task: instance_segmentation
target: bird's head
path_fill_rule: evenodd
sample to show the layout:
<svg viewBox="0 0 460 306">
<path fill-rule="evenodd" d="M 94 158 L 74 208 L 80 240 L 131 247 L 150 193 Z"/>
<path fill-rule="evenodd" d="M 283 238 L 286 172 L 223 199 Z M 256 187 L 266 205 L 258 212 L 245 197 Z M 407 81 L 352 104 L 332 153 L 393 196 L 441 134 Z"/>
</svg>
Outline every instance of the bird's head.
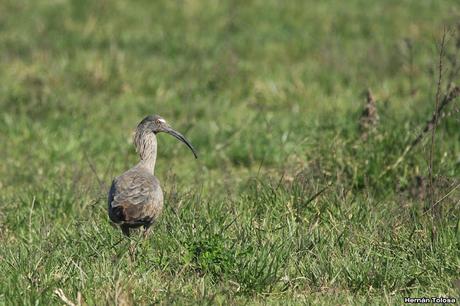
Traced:
<svg viewBox="0 0 460 306">
<path fill-rule="evenodd" d="M 137 132 L 141 132 L 142 135 L 145 132 L 152 132 L 156 134 L 163 132 L 167 133 L 173 136 L 188 146 L 188 147 L 193 153 L 196 159 L 198 158 L 195 150 L 189 141 L 180 133 L 175 130 L 167 123 L 165 119 L 158 115 L 151 115 L 144 118 L 139 124 L 137 128 Z"/>
</svg>

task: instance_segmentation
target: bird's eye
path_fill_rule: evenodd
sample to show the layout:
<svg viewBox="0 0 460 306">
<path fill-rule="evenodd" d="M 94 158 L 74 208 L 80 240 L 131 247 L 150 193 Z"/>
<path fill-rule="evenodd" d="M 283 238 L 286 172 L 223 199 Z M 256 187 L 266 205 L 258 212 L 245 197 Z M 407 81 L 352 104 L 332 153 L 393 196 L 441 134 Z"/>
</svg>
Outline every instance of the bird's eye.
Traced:
<svg viewBox="0 0 460 306">
<path fill-rule="evenodd" d="M 160 118 L 161 119 L 157 119 L 157 123 L 159 124 L 163 124 L 166 123 L 165 120 Z"/>
</svg>

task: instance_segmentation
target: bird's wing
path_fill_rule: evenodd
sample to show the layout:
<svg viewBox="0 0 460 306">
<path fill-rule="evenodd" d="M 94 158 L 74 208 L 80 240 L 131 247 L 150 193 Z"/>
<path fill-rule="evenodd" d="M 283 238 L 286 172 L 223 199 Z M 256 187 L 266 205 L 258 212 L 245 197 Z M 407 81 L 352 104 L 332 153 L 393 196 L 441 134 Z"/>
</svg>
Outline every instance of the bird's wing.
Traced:
<svg viewBox="0 0 460 306">
<path fill-rule="evenodd" d="M 117 223 L 137 223 L 150 222 L 156 215 L 158 209 L 161 209 L 163 205 L 163 195 L 158 180 L 152 175 L 144 175 L 141 173 L 129 173 L 129 172 L 117 178 L 113 181 L 112 186 L 109 192 L 109 215 L 112 220 Z"/>
</svg>

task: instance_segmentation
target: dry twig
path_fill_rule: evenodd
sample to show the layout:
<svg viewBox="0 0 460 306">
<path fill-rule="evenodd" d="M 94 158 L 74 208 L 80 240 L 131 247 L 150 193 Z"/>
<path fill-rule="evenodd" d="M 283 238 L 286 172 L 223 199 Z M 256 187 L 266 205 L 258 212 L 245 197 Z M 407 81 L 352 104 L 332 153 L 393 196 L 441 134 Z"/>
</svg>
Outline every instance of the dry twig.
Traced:
<svg viewBox="0 0 460 306">
<path fill-rule="evenodd" d="M 434 203 L 433 171 L 433 160 L 435 137 L 435 133 L 438 121 L 438 115 L 442 110 L 439 109 L 440 105 L 441 87 L 443 67 L 443 59 L 445 51 L 445 42 L 447 31 L 445 28 L 440 45 L 439 61 L 438 68 L 438 79 L 436 92 L 435 105 L 435 111 L 432 118 L 431 129 L 431 142 L 429 156 L 429 175 L 430 203 L 432 207 Z"/>
</svg>

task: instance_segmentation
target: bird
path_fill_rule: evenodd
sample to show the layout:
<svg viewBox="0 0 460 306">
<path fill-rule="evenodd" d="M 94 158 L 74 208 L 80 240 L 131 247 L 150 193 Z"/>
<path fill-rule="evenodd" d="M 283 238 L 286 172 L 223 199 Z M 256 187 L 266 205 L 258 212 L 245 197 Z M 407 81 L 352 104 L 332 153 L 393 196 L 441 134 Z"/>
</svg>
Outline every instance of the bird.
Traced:
<svg viewBox="0 0 460 306">
<path fill-rule="evenodd" d="M 192 152 L 196 159 L 198 157 L 196 151 L 188 140 L 180 133 L 175 130 L 167 123 L 165 119 L 158 115 L 149 115 L 142 120 L 138 125 L 134 135 L 133 142 L 140 159 L 139 163 L 119 176 L 113 179 L 111 186 L 108 193 L 108 214 L 111 221 L 120 226 L 122 233 L 129 237 L 131 229 L 143 227 L 144 231 L 144 237 L 148 235 L 150 227 L 158 218 L 161 214 L 163 209 L 163 192 L 161 188 L 159 180 L 155 177 L 154 173 L 157 154 L 157 135 L 162 132 L 170 134 L 185 144 Z"/>
</svg>

